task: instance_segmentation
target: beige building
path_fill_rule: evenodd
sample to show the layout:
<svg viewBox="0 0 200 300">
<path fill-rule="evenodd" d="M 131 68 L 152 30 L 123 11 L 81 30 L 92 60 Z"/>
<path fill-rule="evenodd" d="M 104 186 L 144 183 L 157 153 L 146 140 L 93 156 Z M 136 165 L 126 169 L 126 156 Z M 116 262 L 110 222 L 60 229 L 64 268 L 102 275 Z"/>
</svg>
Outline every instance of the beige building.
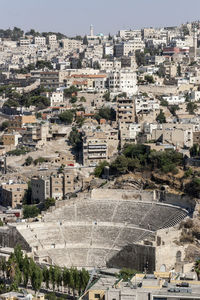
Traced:
<svg viewBox="0 0 200 300">
<path fill-rule="evenodd" d="M 24 115 L 20 116 L 15 116 L 10 122 L 10 127 L 13 128 L 23 128 L 23 127 L 28 125 L 29 124 L 35 124 L 37 123 L 35 115 Z"/>
<path fill-rule="evenodd" d="M 135 121 L 135 103 L 133 98 L 120 98 L 120 96 L 117 100 L 117 119 L 118 123 L 134 123 Z"/>
<path fill-rule="evenodd" d="M 2 141 L 3 145 L 7 145 L 5 146 L 10 145 L 17 146 L 20 138 L 21 138 L 21 135 L 19 133 L 15 132 L 11 133 L 9 133 L 3 134 L 2 139 Z"/>
<path fill-rule="evenodd" d="M 167 129 L 156 129 L 152 131 L 152 140 L 159 140 L 164 144 L 171 144 L 177 147 L 178 148 L 183 148 L 184 146 L 188 147 L 192 147 L 193 143 L 193 133 L 192 129 L 186 129 L 188 130 L 181 128 L 177 128 L 175 129 L 169 128 Z"/>
<path fill-rule="evenodd" d="M 106 131 L 92 131 L 84 132 L 83 143 L 83 164 L 86 165 L 94 166 L 100 162 L 106 160 L 110 160 L 117 152 L 118 147 L 119 143 L 118 136 L 118 131 L 114 129 Z"/>
<path fill-rule="evenodd" d="M 64 50 L 69 52 L 72 51 L 76 50 L 80 48 L 81 48 L 82 44 L 82 41 L 73 39 L 63 39 L 62 42 L 63 48 Z"/>
<path fill-rule="evenodd" d="M 13 208 L 20 207 L 22 206 L 23 198 L 26 190 L 28 186 L 27 187 L 27 183 L 15 183 L 12 181 L 8 182 L 10 183 L 3 183 L 1 186 L 0 191 L 1 199 L 0 204 L 3 206 L 9 206 Z"/>
<path fill-rule="evenodd" d="M 41 202 L 48 198 L 49 197 L 53 198 L 57 200 L 60 199 L 64 199 L 67 194 L 72 193 L 75 191 L 74 184 L 74 174 L 70 173 L 62 173 L 58 174 L 54 174 L 49 177 L 32 177 L 31 181 L 32 193 L 32 200 L 36 201 L 37 199 Z"/>
</svg>

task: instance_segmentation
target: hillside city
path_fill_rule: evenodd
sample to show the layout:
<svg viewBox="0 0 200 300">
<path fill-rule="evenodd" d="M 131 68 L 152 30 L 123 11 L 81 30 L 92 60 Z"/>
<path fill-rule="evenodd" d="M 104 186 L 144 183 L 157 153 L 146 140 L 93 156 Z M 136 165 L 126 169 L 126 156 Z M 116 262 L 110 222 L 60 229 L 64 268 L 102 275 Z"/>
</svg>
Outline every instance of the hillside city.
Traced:
<svg viewBox="0 0 200 300">
<path fill-rule="evenodd" d="M 5 300 L 25 299 L 51 300 L 68 299 L 99 300 L 176 300 L 200 299 L 200 20 L 170 27 L 120 30 L 114 35 L 95 32 L 95 27 L 91 25 L 86 35 L 69 37 L 59 32 L 38 32 L 32 29 L 26 32 L 19 28 L 0 29 L 0 299 Z"/>
</svg>

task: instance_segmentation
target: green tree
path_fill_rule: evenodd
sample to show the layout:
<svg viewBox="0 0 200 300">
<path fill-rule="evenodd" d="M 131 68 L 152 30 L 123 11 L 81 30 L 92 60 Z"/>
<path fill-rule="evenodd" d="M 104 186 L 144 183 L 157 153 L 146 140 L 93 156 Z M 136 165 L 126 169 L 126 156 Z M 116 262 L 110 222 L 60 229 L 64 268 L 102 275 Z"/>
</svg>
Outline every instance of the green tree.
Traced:
<svg viewBox="0 0 200 300">
<path fill-rule="evenodd" d="M 193 157 L 200 156 L 200 149 L 199 144 L 195 144 L 190 148 L 189 152 L 190 150 L 190 156 Z"/>
<path fill-rule="evenodd" d="M 83 267 L 83 269 L 79 271 L 80 283 L 80 289 L 82 293 L 86 288 L 87 285 L 90 278 L 88 271 L 86 271 Z"/>
<path fill-rule="evenodd" d="M 4 131 L 6 129 L 10 126 L 10 122 L 9 121 L 5 121 L 1 123 L 0 127 L 0 131 Z"/>
<path fill-rule="evenodd" d="M 197 110 L 197 104 L 193 102 L 189 102 L 188 101 L 187 106 L 186 108 L 190 115 L 191 114 L 195 114 L 195 110 Z"/>
<path fill-rule="evenodd" d="M 176 111 L 179 110 L 179 106 L 177 105 L 173 105 L 169 106 L 169 109 L 171 113 L 173 116 L 177 116 Z"/>
<path fill-rule="evenodd" d="M 82 134 L 78 131 L 76 127 L 72 127 L 72 129 L 69 135 L 69 140 L 68 138 L 69 144 L 75 149 L 73 150 L 78 151 L 82 149 Z"/>
<path fill-rule="evenodd" d="M 31 276 L 31 283 L 33 290 L 34 288 L 35 293 L 40 290 L 43 279 L 43 276 L 42 271 L 39 266 L 35 265 L 32 271 Z"/>
<path fill-rule="evenodd" d="M 19 267 L 22 272 L 22 270 L 24 261 L 23 257 L 23 253 L 20 245 L 16 245 L 18 246 L 15 246 L 14 251 L 14 256 L 16 260 L 17 264 Z"/>
<path fill-rule="evenodd" d="M 100 108 L 98 112 L 95 116 L 96 120 L 99 121 L 100 119 L 104 119 L 114 121 L 116 120 L 116 111 L 114 109 L 107 106 L 104 106 Z"/>
<path fill-rule="evenodd" d="M 55 266 L 55 279 L 58 291 L 59 289 L 59 287 L 62 286 L 62 272 L 60 268 L 61 267 Z"/>
<path fill-rule="evenodd" d="M 33 163 L 33 158 L 30 156 L 28 156 L 25 161 L 24 165 L 29 166 Z"/>
<path fill-rule="evenodd" d="M 45 283 L 46 287 L 46 289 L 49 289 L 50 275 L 50 273 L 47 267 L 45 266 L 43 269 L 43 279 Z"/>
<path fill-rule="evenodd" d="M 75 103 L 76 103 L 78 99 L 77 100 L 77 96 L 72 96 L 70 100 L 70 103 L 74 104 Z"/>
<path fill-rule="evenodd" d="M 145 75 L 144 79 L 146 79 L 144 80 L 151 84 L 155 83 L 155 82 L 153 78 L 153 76 L 149 75 Z"/>
<path fill-rule="evenodd" d="M 34 165 L 36 165 L 41 164 L 45 162 L 45 158 L 41 157 L 38 158 L 33 161 Z"/>
<path fill-rule="evenodd" d="M 54 206 L 55 206 L 56 200 L 53 198 L 47 198 L 44 203 L 45 209 L 46 211 L 49 207 Z"/>
<path fill-rule="evenodd" d="M 73 112 L 71 110 L 67 110 L 65 111 L 59 115 L 59 118 L 61 122 L 67 124 L 67 125 L 72 123 L 73 119 Z"/>
<path fill-rule="evenodd" d="M 185 192 L 190 195 L 194 197 L 199 198 L 200 196 L 200 178 L 198 177 L 194 177 L 196 178 L 193 178 L 190 182 L 185 185 Z"/>
<path fill-rule="evenodd" d="M 119 273 L 119 277 L 122 277 L 124 281 L 128 281 L 129 280 L 137 273 L 139 272 L 137 270 L 133 270 L 128 268 L 122 268 Z"/>
<path fill-rule="evenodd" d="M 72 96 L 77 94 L 78 90 L 78 88 L 73 85 L 68 88 L 64 89 L 64 96 L 68 98 L 72 97 Z"/>
<path fill-rule="evenodd" d="M 111 100 L 110 97 L 110 92 L 105 92 L 105 95 L 104 93 L 103 97 L 105 100 L 105 101 L 109 102 Z"/>
<path fill-rule="evenodd" d="M 95 167 L 94 174 L 96 177 L 101 177 L 104 171 L 105 166 L 109 166 L 109 163 L 107 161 L 103 161 L 101 162 Z"/>
<path fill-rule="evenodd" d="M 69 294 L 70 282 L 70 270 L 65 267 L 63 271 L 63 284 L 65 288 L 68 288 L 68 292 Z"/>
<path fill-rule="evenodd" d="M 83 96 L 80 97 L 80 102 L 86 102 L 86 98 Z"/>
<path fill-rule="evenodd" d="M 25 219 L 30 218 L 32 218 L 37 217 L 40 212 L 39 210 L 36 206 L 30 205 L 26 205 L 24 206 L 23 207 L 23 215 Z"/>
<path fill-rule="evenodd" d="M 23 272 L 23 283 L 26 289 L 26 287 L 27 287 L 30 276 L 30 266 L 29 259 L 26 254 L 25 257 L 23 261 L 22 274 Z"/>
<path fill-rule="evenodd" d="M 145 65 L 146 61 L 145 63 L 145 53 L 140 51 L 141 50 L 136 50 L 135 53 L 136 62 L 138 66 Z"/>
<path fill-rule="evenodd" d="M 111 171 L 115 174 L 123 174 L 127 172 L 128 168 L 128 162 L 127 158 L 123 155 L 121 155 L 117 157 L 115 161 L 111 163 Z"/>
<path fill-rule="evenodd" d="M 160 112 L 156 118 L 156 121 L 162 124 L 162 123 L 166 123 L 166 120 L 165 115 L 162 109 L 161 108 Z"/>
<path fill-rule="evenodd" d="M 51 283 L 53 287 L 53 292 L 55 290 L 56 278 L 56 274 L 55 273 L 56 271 L 54 267 L 52 266 L 51 265 L 49 270 L 50 274 L 50 277 Z"/>
</svg>

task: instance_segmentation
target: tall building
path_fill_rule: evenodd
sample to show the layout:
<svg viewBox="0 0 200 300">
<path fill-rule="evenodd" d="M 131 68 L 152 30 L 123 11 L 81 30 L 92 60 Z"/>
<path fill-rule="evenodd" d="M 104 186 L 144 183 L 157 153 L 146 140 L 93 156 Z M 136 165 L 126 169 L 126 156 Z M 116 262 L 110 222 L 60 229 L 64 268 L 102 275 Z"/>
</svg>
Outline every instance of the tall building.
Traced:
<svg viewBox="0 0 200 300">
<path fill-rule="evenodd" d="M 196 61 L 197 57 L 197 30 L 195 27 L 194 29 L 193 43 L 194 51 L 194 61 Z"/>
<path fill-rule="evenodd" d="M 60 200 L 65 198 L 65 196 L 69 193 L 73 193 L 74 191 L 74 174 L 70 173 L 61 173 L 59 174 L 54 174 L 49 177 L 32 177 L 31 181 L 32 193 L 32 200 L 36 200 L 43 201 L 49 197 L 51 197 L 57 200 L 60 199 Z"/>
<path fill-rule="evenodd" d="M 132 98 L 127 98 L 119 97 L 117 101 L 117 119 L 118 123 L 134 123 L 135 121 L 135 106 L 134 99 Z"/>
<path fill-rule="evenodd" d="M 90 30 L 90 36 L 94 36 L 94 27 L 91 23 Z"/>
</svg>

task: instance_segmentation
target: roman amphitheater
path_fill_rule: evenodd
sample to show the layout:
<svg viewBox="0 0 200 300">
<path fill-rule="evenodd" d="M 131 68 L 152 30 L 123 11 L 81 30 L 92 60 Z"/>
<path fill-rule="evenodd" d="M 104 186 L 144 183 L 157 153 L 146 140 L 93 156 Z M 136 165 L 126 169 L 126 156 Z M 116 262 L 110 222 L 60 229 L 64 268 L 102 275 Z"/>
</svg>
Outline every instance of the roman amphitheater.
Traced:
<svg viewBox="0 0 200 300">
<path fill-rule="evenodd" d="M 158 229 L 171 227 L 178 223 L 188 215 L 188 208 L 184 208 L 184 201 L 180 202 L 183 204 L 181 208 L 176 199 L 172 201 L 172 198 L 164 199 L 155 192 L 97 189 L 88 194 L 83 197 L 62 201 L 58 201 L 56 207 L 51 208 L 51 210 L 43 214 L 41 221 L 29 223 L 25 223 L 11 224 L 0 229 L 0 244 L 4 247 L 14 247 L 17 243 L 22 245 L 22 248 L 33 255 L 36 261 L 47 264 L 52 264 L 69 267 L 71 266 L 91 268 L 117 267 L 131 267 L 143 271 L 147 263 L 149 270 L 155 270 L 155 247 L 152 245 L 156 238 L 156 233 Z"/>
</svg>

